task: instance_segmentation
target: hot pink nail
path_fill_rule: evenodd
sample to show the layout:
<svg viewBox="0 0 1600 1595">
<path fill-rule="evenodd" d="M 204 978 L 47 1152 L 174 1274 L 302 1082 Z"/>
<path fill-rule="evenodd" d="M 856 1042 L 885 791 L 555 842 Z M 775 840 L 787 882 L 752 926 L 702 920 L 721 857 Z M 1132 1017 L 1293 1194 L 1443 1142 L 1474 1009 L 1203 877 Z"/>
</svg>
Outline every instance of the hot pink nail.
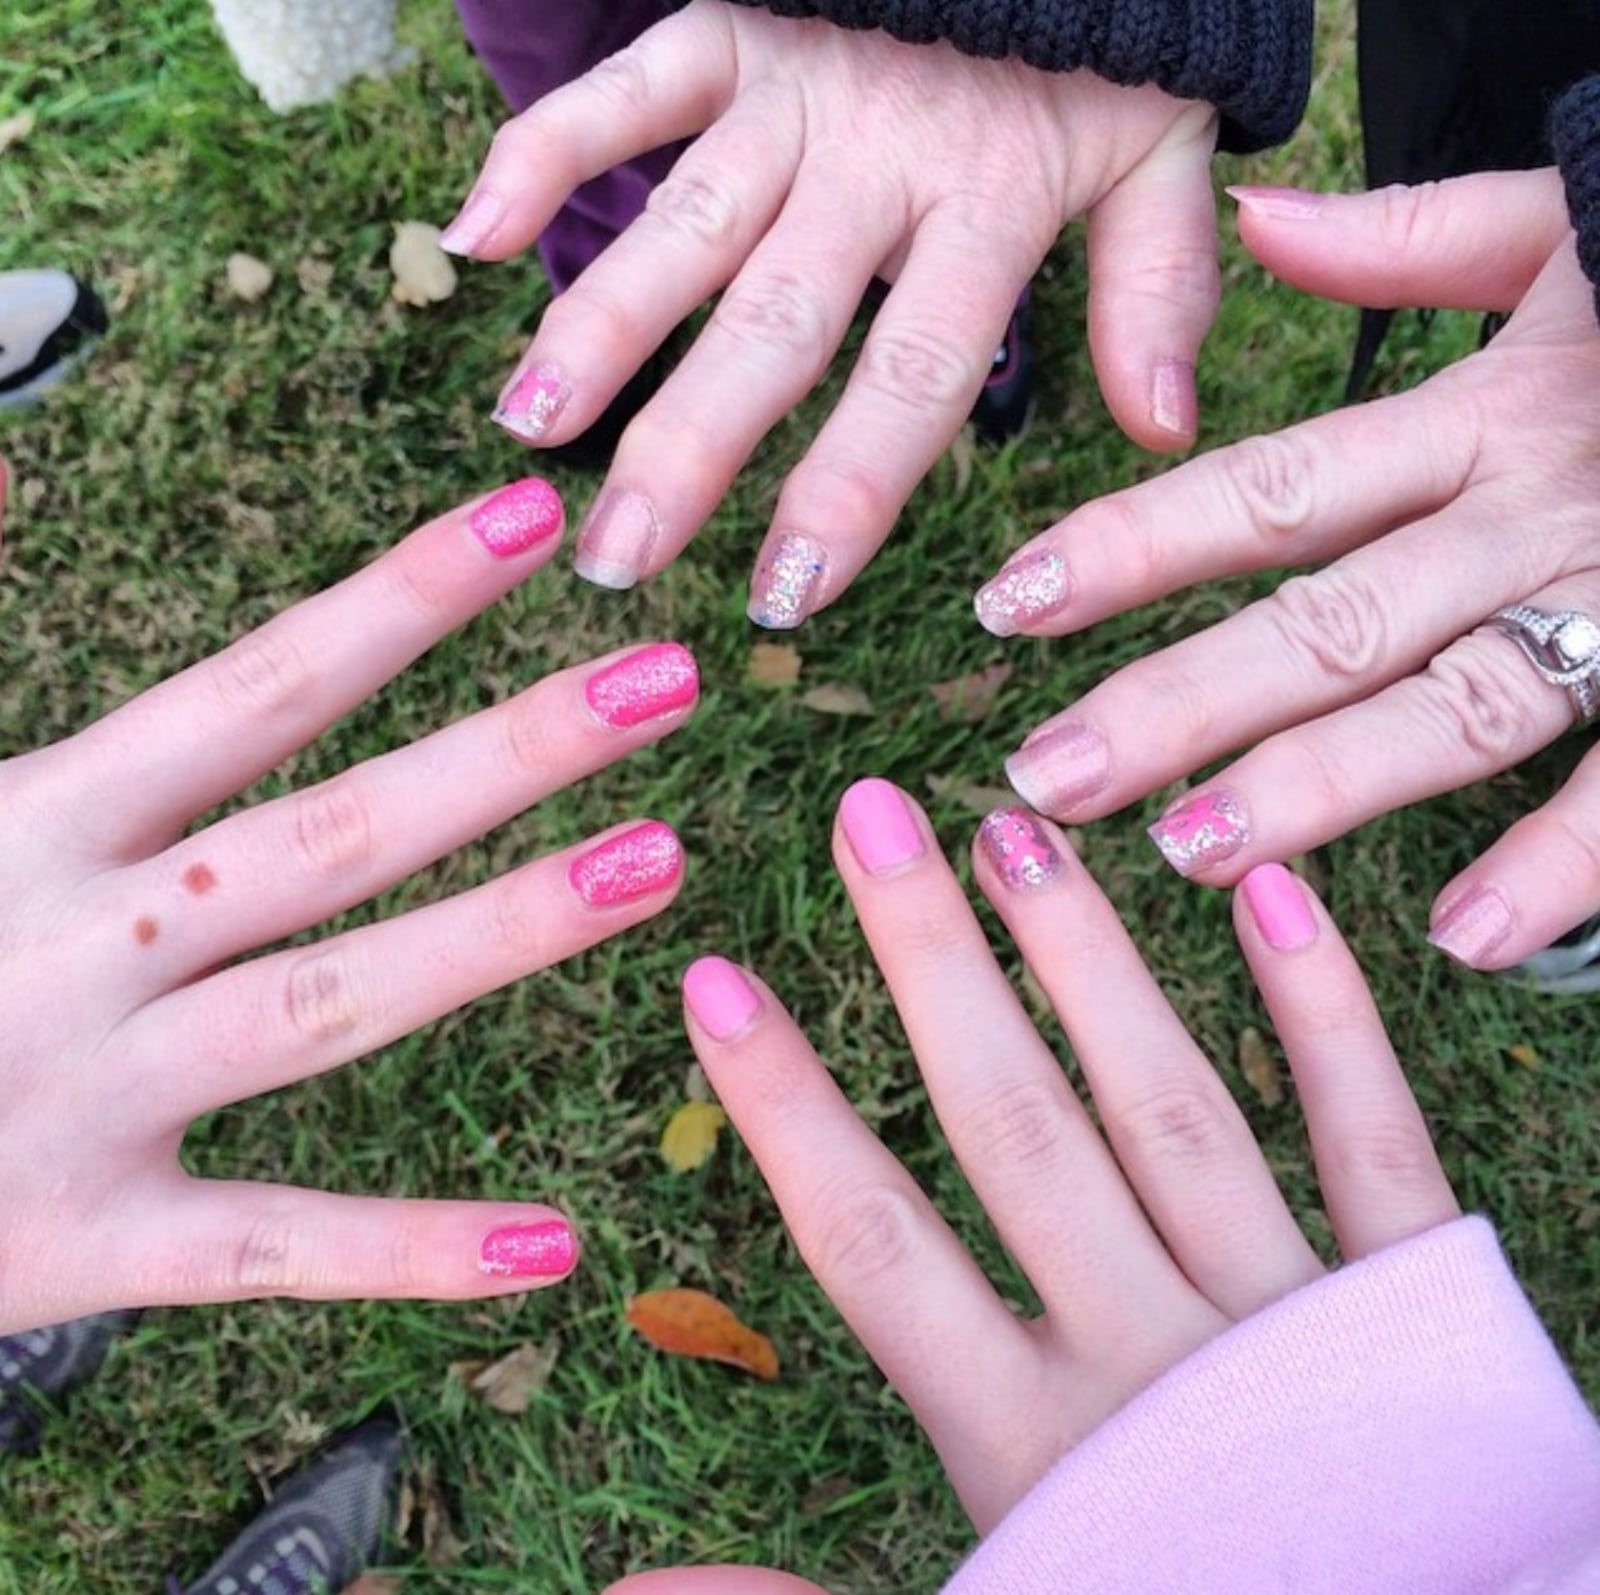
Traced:
<svg viewBox="0 0 1600 1595">
<path fill-rule="evenodd" d="M 564 510 L 559 494 L 547 481 L 531 476 L 499 490 L 473 510 L 469 523 L 470 529 L 488 551 L 501 559 L 514 557 L 553 537 L 559 536 L 564 526 Z"/>
<path fill-rule="evenodd" d="M 840 821 L 848 841 L 861 866 L 874 875 L 889 872 L 922 856 L 926 848 L 910 804 L 898 788 L 886 780 L 870 778 L 854 784 L 845 794 L 840 804 Z"/>
<path fill-rule="evenodd" d="M 1048 835 L 1033 814 L 1018 808 L 1004 808 L 988 814 L 979 829 L 979 844 L 986 858 L 1006 885 L 1014 890 L 1032 890 L 1046 885 L 1058 878 L 1063 868 L 1063 860 Z"/>
<path fill-rule="evenodd" d="M 979 591 L 973 602 L 977 617 L 986 630 L 998 637 L 1010 637 L 1036 621 L 1050 617 L 1066 607 L 1072 596 L 1072 581 L 1066 562 L 1060 555 L 1048 549 L 1016 557 Z"/>
<path fill-rule="evenodd" d="M 556 423 L 571 397 L 572 386 L 563 369 L 554 362 L 540 361 L 522 372 L 502 398 L 493 415 L 493 420 L 520 439 L 530 443 L 539 443 Z"/>
<path fill-rule="evenodd" d="M 1005 762 L 1005 771 L 1013 789 L 1035 810 L 1059 818 L 1096 795 L 1110 783 L 1111 755 L 1106 738 L 1094 727 L 1082 722 L 1065 721 L 1031 739 Z"/>
<path fill-rule="evenodd" d="M 1182 438 L 1193 437 L 1198 429 L 1198 405 L 1195 387 L 1195 370 L 1191 363 L 1177 359 L 1165 358 L 1157 361 L 1152 372 L 1150 392 L 1150 416 L 1153 423 L 1163 430 Z"/>
<path fill-rule="evenodd" d="M 1257 926 L 1268 945 L 1279 952 L 1297 951 L 1313 944 L 1318 939 L 1318 924 L 1309 902 L 1306 890 L 1292 872 L 1280 863 L 1268 863 L 1251 870 L 1241 883 L 1245 901 Z"/>
<path fill-rule="evenodd" d="M 506 215 L 506 205 L 498 196 L 487 190 L 474 189 L 454 219 L 447 225 L 439 239 L 440 248 L 454 255 L 471 256 L 491 237 Z"/>
<path fill-rule="evenodd" d="M 1292 188 L 1263 186 L 1235 185 L 1227 187 L 1226 192 L 1244 208 L 1270 219 L 1293 220 L 1314 220 L 1321 216 L 1326 206 L 1326 196 Z"/>
<path fill-rule="evenodd" d="M 1433 945 L 1469 968 L 1481 969 L 1510 936 L 1514 927 L 1513 914 L 1504 896 L 1493 887 L 1479 886 L 1471 889 L 1453 901 L 1448 909 L 1436 918 L 1428 938 Z"/>
<path fill-rule="evenodd" d="M 699 680 L 696 662 L 689 650 L 675 643 L 652 645 L 611 664 L 591 677 L 585 688 L 585 697 L 592 711 L 607 726 L 623 730 L 677 712 L 692 705 L 698 696 Z"/>
<path fill-rule="evenodd" d="M 682 846 L 670 827 L 652 820 L 612 837 L 577 857 L 569 867 L 570 884 L 590 907 L 608 907 L 628 903 L 668 887 L 680 877 L 683 864 Z"/>
<path fill-rule="evenodd" d="M 560 1219 L 535 1223 L 504 1226 L 489 1233 L 483 1240 L 480 1251 L 479 1269 L 486 1275 L 511 1278 L 555 1278 L 569 1273 L 577 1262 L 578 1246 L 575 1232 L 566 1221 Z"/>
<path fill-rule="evenodd" d="M 699 1025 L 717 1042 L 728 1041 L 747 1029 L 762 1009 L 760 996 L 740 968 L 725 958 L 712 956 L 698 959 L 685 973 L 683 984 L 685 1002 Z"/>
<path fill-rule="evenodd" d="M 1248 811 L 1237 793 L 1218 789 L 1188 797 L 1171 809 L 1147 833 L 1173 869 L 1186 876 L 1232 857 L 1246 845 L 1251 836 Z"/>
</svg>

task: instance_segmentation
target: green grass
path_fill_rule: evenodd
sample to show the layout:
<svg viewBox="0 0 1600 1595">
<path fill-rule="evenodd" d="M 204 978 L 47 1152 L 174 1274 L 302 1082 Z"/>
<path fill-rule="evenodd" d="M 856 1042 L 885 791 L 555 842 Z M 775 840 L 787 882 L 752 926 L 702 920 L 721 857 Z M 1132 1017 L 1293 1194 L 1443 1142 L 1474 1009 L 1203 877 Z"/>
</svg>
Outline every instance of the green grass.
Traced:
<svg viewBox="0 0 1600 1595">
<path fill-rule="evenodd" d="M 846 599 L 800 636 L 807 679 L 869 685 L 879 708 L 871 722 L 825 719 L 745 680 L 744 576 L 778 484 L 823 409 L 817 402 L 780 428 L 711 526 L 667 576 L 625 599 L 592 591 L 556 568 L 465 630 L 272 782 L 310 780 L 504 696 L 548 668 L 650 633 L 692 640 L 706 669 L 707 702 L 690 730 L 507 827 L 391 896 L 377 911 L 438 896 L 625 814 L 650 811 L 682 828 L 694 865 L 678 907 L 638 933 L 530 981 L 341 1074 L 213 1118 L 191 1138 L 195 1168 L 381 1192 L 546 1197 L 574 1213 L 587 1235 L 586 1266 L 570 1285 L 519 1304 L 266 1306 L 152 1314 L 31 1459 L 0 1479 L 0 1592 L 149 1591 L 166 1566 L 194 1573 L 258 1497 L 257 1481 L 381 1400 L 399 1401 L 414 1430 L 419 1495 L 445 1502 L 462 1550 L 452 1566 L 429 1566 L 416 1516 L 403 1557 L 407 1589 L 580 1592 L 634 1566 L 717 1557 L 777 1563 L 849 1592 L 933 1591 L 970 1536 L 926 1446 L 798 1263 L 748 1156 L 729 1138 L 702 1174 L 668 1177 L 654 1150 L 690 1061 L 676 1018 L 675 976 L 693 950 L 717 945 L 764 969 L 801 1016 L 873 1123 L 1016 1290 L 943 1147 L 826 855 L 831 804 L 850 777 L 876 770 L 925 791 L 929 774 L 989 785 L 1020 731 L 1122 662 L 1238 607 L 1261 583 L 1235 582 L 1188 594 L 1060 645 L 995 643 L 970 623 L 969 594 L 1011 546 L 1077 501 L 1157 469 L 1105 421 L 1081 345 L 1082 264 L 1070 239 L 1049 265 L 1039 297 L 1048 389 L 1041 425 L 1020 448 L 981 456 L 964 487 L 947 462 L 918 495 L 897 538 Z M 236 78 L 198 0 L 60 0 L 0 16 L 0 116 L 27 105 L 38 131 L 0 159 L 0 267 L 58 263 L 86 272 L 114 297 L 115 328 L 79 381 L 0 431 L 20 481 L 0 584 L 0 747 L 48 741 L 368 558 L 414 520 L 519 472 L 527 458 L 484 415 L 544 295 L 533 268 L 470 269 L 456 299 L 424 314 L 390 309 L 385 254 L 393 220 L 445 217 L 464 190 L 495 119 L 495 98 L 459 40 L 447 0 L 413 0 L 406 23 L 420 63 L 389 83 L 358 85 L 333 107 L 275 120 Z M 1367 966 L 1463 1200 L 1490 1213 L 1586 1389 L 1600 1393 L 1600 1350 L 1587 1326 L 1600 1285 L 1596 1192 L 1600 1004 L 1555 1003 L 1451 969 L 1422 943 L 1431 893 L 1560 778 L 1580 750 L 1572 741 L 1507 779 L 1368 826 L 1312 861 Z M 1235 251 L 1203 381 L 1209 443 L 1272 427 L 1337 401 L 1353 319 L 1273 285 Z M 1085 846 L 1185 1017 L 1229 1075 L 1240 1030 L 1264 1021 L 1231 941 L 1222 897 L 1176 886 L 1139 833 L 1156 801 L 1088 829 Z M 651 1354 L 621 1322 L 628 1293 L 669 1282 L 717 1289 L 780 1342 L 786 1375 L 775 1388 Z M 1359 177 L 1346 7 L 1328 18 L 1317 125 L 1274 156 L 1220 172 L 1349 184 Z M 448 1366 L 558 1334 L 555 1375 L 523 1420 L 467 1401 Z M 924 686 L 1003 658 L 1017 667 L 992 717 L 973 727 L 939 721 Z M 1471 346 L 1473 326 L 1446 318 L 1428 336 L 1404 327 L 1386 359 L 1389 384 L 1410 383 Z M 1297 1205 L 1315 1207 L 1296 1108 L 1249 1107 Z M 270 261 L 280 280 L 259 307 L 234 305 L 219 290 L 226 255 L 242 247 Z M 945 798 L 931 812 L 954 854 L 973 818 Z M 1537 1072 L 1507 1059 L 1518 1041 L 1539 1048 Z M 576 509 L 594 484 L 560 478 Z"/>
</svg>

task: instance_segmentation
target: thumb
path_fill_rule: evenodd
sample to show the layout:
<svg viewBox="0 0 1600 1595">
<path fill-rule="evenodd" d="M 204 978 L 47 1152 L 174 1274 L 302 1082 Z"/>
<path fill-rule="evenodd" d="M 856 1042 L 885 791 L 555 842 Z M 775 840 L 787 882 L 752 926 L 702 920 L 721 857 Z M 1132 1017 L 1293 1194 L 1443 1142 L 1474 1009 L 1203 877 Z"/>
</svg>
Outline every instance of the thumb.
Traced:
<svg viewBox="0 0 1600 1595">
<path fill-rule="evenodd" d="M 669 1569 L 631 1576 L 610 1587 L 604 1595 L 828 1595 L 820 1587 L 805 1580 L 774 1571 L 733 1566 Z"/>
</svg>

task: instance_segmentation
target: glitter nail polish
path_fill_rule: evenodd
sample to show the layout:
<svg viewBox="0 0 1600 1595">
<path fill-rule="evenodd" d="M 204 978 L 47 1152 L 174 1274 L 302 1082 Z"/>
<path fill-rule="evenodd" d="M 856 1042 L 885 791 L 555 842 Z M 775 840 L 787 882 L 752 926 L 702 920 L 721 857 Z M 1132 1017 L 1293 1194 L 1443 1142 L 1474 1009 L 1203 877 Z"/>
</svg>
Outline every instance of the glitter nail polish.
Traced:
<svg viewBox="0 0 1600 1595">
<path fill-rule="evenodd" d="M 1468 968 L 1480 969 L 1506 941 L 1514 928 L 1513 916 L 1505 897 L 1493 887 L 1474 887 L 1455 900 L 1446 912 L 1438 917 L 1430 930 L 1429 942 Z"/>
<path fill-rule="evenodd" d="M 493 420 L 515 436 L 528 443 L 539 443 L 556 423 L 571 397 L 571 384 L 562 368 L 553 362 L 541 361 L 530 367 L 518 377 L 504 395 L 493 414 Z"/>
<path fill-rule="evenodd" d="M 1192 438 L 1198 429 L 1198 407 L 1195 389 L 1195 370 L 1191 363 L 1175 359 L 1161 359 L 1156 362 L 1151 374 L 1149 408 L 1150 418 L 1154 425 L 1179 438 Z"/>
<path fill-rule="evenodd" d="M 659 523 L 651 501 L 637 492 L 608 490 L 591 508 L 579 532 L 573 567 L 584 580 L 611 590 L 627 590 L 636 585 L 644 573 L 660 532 Z"/>
<path fill-rule="evenodd" d="M 578 1250 L 576 1237 L 570 1225 L 562 1219 L 536 1223 L 504 1226 L 488 1233 L 480 1248 L 479 1270 L 486 1275 L 509 1278 L 555 1278 L 570 1272 L 577 1259 Z"/>
<path fill-rule="evenodd" d="M 1189 875 L 1232 857 L 1246 845 L 1251 836 L 1247 809 L 1240 795 L 1226 790 L 1212 790 L 1185 798 L 1150 828 L 1148 833 L 1168 863 L 1181 874 Z"/>
<path fill-rule="evenodd" d="M 1030 624 L 1058 613 L 1072 598 L 1072 580 L 1065 560 L 1053 551 L 1045 550 L 1011 560 L 974 598 L 974 608 L 979 622 L 996 637 L 1011 637 Z"/>
<path fill-rule="evenodd" d="M 1033 814 L 1023 809 L 1007 807 L 989 813 L 979 829 L 979 845 L 984 855 L 1005 884 L 1013 890 L 1032 890 L 1049 884 L 1060 876 L 1064 864 L 1051 839 Z"/>
<path fill-rule="evenodd" d="M 564 523 L 563 507 L 558 492 L 541 478 L 527 478 L 499 490 L 477 507 L 469 518 L 470 530 L 490 553 L 500 558 L 512 558 L 561 533 Z"/>
<path fill-rule="evenodd" d="M 1033 809 L 1056 818 L 1066 817 L 1071 811 L 1100 793 L 1111 781 L 1111 756 L 1108 742 L 1099 730 L 1085 722 L 1065 721 L 1035 736 L 1005 762 L 1006 775 L 1015 791 Z"/>
<path fill-rule="evenodd" d="M 797 628 L 815 609 L 828 569 L 827 552 L 819 542 L 803 534 L 787 532 L 770 544 L 753 580 L 748 616 L 754 623 L 774 631 Z"/>
<path fill-rule="evenodd" d="M 585 700 L 600 722 L 615 729 L 625 729 L 677 712 L 693 704 L 698 696 L 698 669 L 693 655 L 679 644 L 671 643 L 648 646 L 619 660 L 593 675 L 585 686 Z"/>
<path fill-rule="evenodd" d="M 577 857 L 570 866 L 569 879 L 575 891 L 589 907 L 603 908 L 628 903 L 672 885 L 681 873 L 683 861 L 682 847 L 675 833 L 663 823 L 650 821 L 613 836 Z"/>
</svg>

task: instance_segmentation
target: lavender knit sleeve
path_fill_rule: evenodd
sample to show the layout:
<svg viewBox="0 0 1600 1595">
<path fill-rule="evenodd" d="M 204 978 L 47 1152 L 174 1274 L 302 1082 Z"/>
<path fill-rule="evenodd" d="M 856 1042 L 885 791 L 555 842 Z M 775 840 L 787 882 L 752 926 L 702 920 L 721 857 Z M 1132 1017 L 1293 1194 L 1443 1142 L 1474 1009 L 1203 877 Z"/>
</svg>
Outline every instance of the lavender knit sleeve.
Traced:
<svg viewBox="0 0 1600 1595">
<path fill-rule="evenodd" d="M 844 27 L 881 28 L 908 44 L 947 41 L 966 54 L 990 58 L 1013 57 L 1050 72 L 1087 68 L 1120 85 L 1155 84 L 1175 96 L 1212 103 L 1223 115 L 1222 146 L 1237 152 L 1251 152 L 1287 138 L 1301 119 L 1309 87 L 1314 0 L 741 0 L 789 17 L 819 17 Z"/>
</svg>

